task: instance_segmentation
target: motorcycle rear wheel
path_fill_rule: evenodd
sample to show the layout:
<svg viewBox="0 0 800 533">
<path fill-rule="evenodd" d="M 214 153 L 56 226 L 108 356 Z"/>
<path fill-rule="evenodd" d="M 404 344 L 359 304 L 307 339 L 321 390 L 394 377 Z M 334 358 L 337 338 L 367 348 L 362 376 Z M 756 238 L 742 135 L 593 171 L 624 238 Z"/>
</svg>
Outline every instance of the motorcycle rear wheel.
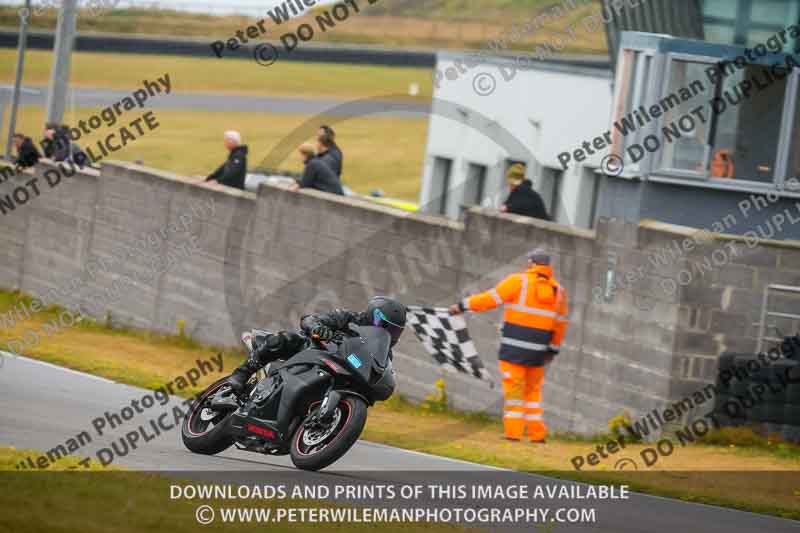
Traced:
<svg viewBox="0 0 800 533">
<path fill-rule="evenodd" d="M 235 440 L 227 431 L 227 419 L 230 413 L 220 413 L 217 417 L 207 418 L 215 413 L 207 407 L 208 399 L 218 392 L 220 388 L 227 385 L 227 378 L 223 378 L 213 384 L 198 396 L 197 400 L 192 404 L 189 414 L 185 417 L 181 426 L 183 444 L 191 451 L 199 454 L 212 455 L 222 452 L 231 446 Z"/>
<path fill-rule="evenodd" d="M 290 453 L 292 461 L 296 467 L 305 470 L 315 471 L 325 468 L 339 459 L 350 449 L 357 440 L 363 430 L 367 417 L 367 404 L 360 398 L 353 396 L 344 396 L 340 401 L 332 417 L 329 427 L 313 428 L 306 427 L 306 423 L 316 412 L 316 407 L 319 403 L 312 405 L 306 418 L 297 428 L 291 440 Z"/>
</svg>

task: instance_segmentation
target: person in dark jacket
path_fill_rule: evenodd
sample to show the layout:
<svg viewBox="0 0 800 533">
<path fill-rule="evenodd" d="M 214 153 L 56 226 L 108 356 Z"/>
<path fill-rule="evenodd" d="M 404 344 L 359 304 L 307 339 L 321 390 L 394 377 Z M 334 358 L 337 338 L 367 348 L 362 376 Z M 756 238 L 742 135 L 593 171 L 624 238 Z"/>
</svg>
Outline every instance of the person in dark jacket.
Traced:
<svg viewBox="0 0 800 533">
<path fill-rule="evenodd" d="M 289 190 L 296 191 L 302 188 L 310 188 L 334 194 L 340 195 L 344 194 L 339 178 L 331 168 L 324 161 L 315 155 L 314 148 L 309 144 L 304 144 L 299 147 L 299 152 L 305 166 L 303 174 L 299 182 L 293 185 Z"/>
<path fill-rule="evenodd" d="M 347 332 L 350 324 L 374 326 L 384 328 L 390 334 L 392 347 L 396 344 L 404 330 L 406 322 L 406 309 L 404 305 L 394 300 L 381 296 L 375 296 L 369 301 L 365 312 L 354 312 L 338 309 L 328 313 L 302 316 L 299 333 L 283 331 L 266 336 L 261 343 L 253 348 L 246 361 L 231 374 L 228 379 L 232 389 L 238 394 L 242 392 L 246 383 L 253 374 L 270 362 L 280 359 L 288 359 L 308 346 L 309 340 L 330 341 L 337 332 Z"/>
<path fill-rule="evenodd" d="M 248 147 L 241 144 L 241 135 L 235 131 L 228 131 L 224 133 L 224 146 L 230 151 L 227 159 L 222 165 L 206 178 L 205 182 L 216 182 L 223 185 L 244 190 L 246 173 L 247 173 L 247 158 Z"/>
<path fill-rule="evenodd" d="M 49 123 L 45 125 L 44 138 L 41 143 L 45 157 L 49 158 L 57 162 L 65 161 L 70 157 L 71 147 L 71 143 L 68 131 L 66 127 L 53 123 Z"/>
<path fill-rule="evenodd" d="M 31 138 L 27 137 L 20 133 L 15 133 L 13 137 L 15 146 L 17 153 L 16 166 L 19 168 L 27 168 L 36 165 L 41 155 L 33 142 Z"/>
<path fill-rule="evenodd" d="M 518 163 L 510 166 L 507 172 L 506 177 L 511 191 L 500 211 L 550 221 L 544 202 L 539 194 L 533 189 L 531 181 L 525 178 L 525 169 L 524 165 Z"/>
<path fill-rule="evenodd" d="M 335 142 L 335 133 L 333 129 L 326 125 L 321 125 L 317 132 L 317 157 L 321 158 L 332 170 L 336 173 L 337 177 L 341 179 L 343 165 L 343 153 Z"/>
</svg>

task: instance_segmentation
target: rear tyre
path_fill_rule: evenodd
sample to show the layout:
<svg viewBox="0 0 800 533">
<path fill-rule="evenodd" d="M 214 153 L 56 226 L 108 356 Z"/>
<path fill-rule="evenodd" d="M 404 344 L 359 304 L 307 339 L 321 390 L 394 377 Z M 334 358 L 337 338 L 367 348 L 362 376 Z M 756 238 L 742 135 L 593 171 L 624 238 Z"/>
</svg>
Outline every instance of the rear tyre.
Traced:
<svg viewBox="0 0 800 533">
<path fill-rule="evenodd" d="M 200 395 L 190 408 L 189 414 L 185 417 L 181 427 L 183 444 L 191 451 L 200 454 L 212 455 L 222 452 L 234 443 L 234 438 L 227 433 L 227 420 L 231 412 L 219 413 L 212 410 L 208 407 L 209 399 L 221 389 L 229 384 L 226 377 L 213 384 Z"/>
<path fill-rule="evenodd" d="M 354 396 L 345 396 L 340 401 L 329 422 L 325 424 L 318 424 L 314 426 L 308 426 L 308 422 L 316 412 L 318 403 L 312 406 L 307 417 L 296 430 L 291 440 L 290 453 L 292 461 L 296 467 L 305 470 L 317 471 L 330 465 L 343 456 L 357 440 L 363 430 L 367 417 L 367 404 L 361 399 Z"/>
</svg>

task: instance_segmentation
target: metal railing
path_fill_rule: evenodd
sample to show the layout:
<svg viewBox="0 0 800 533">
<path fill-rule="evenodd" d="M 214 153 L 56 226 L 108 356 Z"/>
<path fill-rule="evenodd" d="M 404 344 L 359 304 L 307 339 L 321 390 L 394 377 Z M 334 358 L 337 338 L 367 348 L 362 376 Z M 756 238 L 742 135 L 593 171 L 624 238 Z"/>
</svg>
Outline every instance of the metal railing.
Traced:
<svg viewBox="0 0 800 533">
<path fill-rule="evenodd" d="M 769 303 L 770 291 L 781 293 L 789 293 L 800 294 L 800 287 L 774 284 L 771 284 L 764 288 L 764 293 L 762 301 L 757 349 L 757 353 L 761 353 L 765 341 L 781 343 L 783 338 L 767 336 L 767 320 L 769 317 L 782 318 L 800 321 L 800 314 L 771 311 L 769 309 Z"/>
</svg>

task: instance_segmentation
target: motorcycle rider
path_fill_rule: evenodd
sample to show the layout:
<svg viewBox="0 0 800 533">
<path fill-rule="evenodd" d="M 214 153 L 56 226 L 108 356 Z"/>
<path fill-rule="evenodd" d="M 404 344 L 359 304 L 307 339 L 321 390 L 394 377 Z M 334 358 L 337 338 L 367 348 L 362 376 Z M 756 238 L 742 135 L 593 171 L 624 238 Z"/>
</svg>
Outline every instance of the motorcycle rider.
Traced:
<svg viewBox="0 0 800 533">
<path fill-rule="evenodd" d="M 328 313 L 307 315 L 301 318 L 300 332 L 282 331 L 267 336 L 261 344 L 253 348 L 246 361 L 228 377 L 228 381 L 235 393 L 240 394 L 251 376 L 269 363 L 278 359 L 288 359 L 307 347 L 309 340 L 330 341 L 336 332 L 347 331 L 350 323 L 360 325 L 382 327 L 391 335 L 391 346 L 395 345 L 403 331 L 406 323 L 406 307 L 399 302 L 382 296 L 375 296 L 369 301 L 365 312 L 354 312 L 338 309 Z"/>
</svg>

